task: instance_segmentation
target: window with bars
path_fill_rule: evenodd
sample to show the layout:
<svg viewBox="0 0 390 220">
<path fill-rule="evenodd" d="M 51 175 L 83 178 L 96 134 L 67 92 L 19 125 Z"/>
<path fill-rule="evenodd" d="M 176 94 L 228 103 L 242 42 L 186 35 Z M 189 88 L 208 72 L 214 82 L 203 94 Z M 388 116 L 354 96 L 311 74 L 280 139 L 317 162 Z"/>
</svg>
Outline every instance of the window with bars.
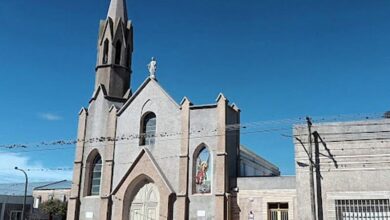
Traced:
<svg viewBox="0 0 390 220">
<path fill-rule="evenodd" d="M 92 170 L 90 186 L 90 195 L 99 195 L 100 193 L 101 172 L 102 168 L 102 161 L 100 155 L 97 155 L 94 160 L 92 164 Z"/>
<path fill-rule="evenodd" d="M 384 220 L 390 219 L 390 212 L 389 199 L 362 199 L 358 200 L 335 200 L 336 216 L 336 220 Z"/>
<path fill-rule="evenodd" d="M 140 145 L 151 145 L 155 144 L 156 128 L 156 116 L 154 113 L 150 112 L 144 116 L 142 121 L 141 124 L 141 128 L 142 128 L 140 136 Z"/>
<path fill-rule="evenodd" d="M 22 211 L 16 210 L 12 210 L 10 213 L 10 220 L 18 220 L 22 218 Z"/>
<path fill-rule="evenodd" d="M 268 220 L 288 220 L 288 203 L 269 203 L 268 206 Z"/>
</svg>

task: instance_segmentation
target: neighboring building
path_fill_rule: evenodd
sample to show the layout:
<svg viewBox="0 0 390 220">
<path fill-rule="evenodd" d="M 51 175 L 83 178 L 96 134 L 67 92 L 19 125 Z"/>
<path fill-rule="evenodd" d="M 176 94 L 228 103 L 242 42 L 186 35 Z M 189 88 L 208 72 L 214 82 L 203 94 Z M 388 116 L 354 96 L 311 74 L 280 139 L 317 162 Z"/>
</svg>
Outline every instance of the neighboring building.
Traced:
<svg viewBox="0 0 390 220">
<path fill-rule="evenodd" d="M 297 209 L 295 177 L 293 176 L 284 176 L 282 177 L 279 176 L 275 177 L 246 177 L 238 178 L 238 189 L 239 187 L 238 199 L 239 215 L 236 215 L 234 219 L 251 220 L 249 219 L 284 220 L 291 220 L 295 219 L 300 220 L 297 216 L 296 209 Z"/>
<path fill-rule="evenodd" d="M 361 219 L 390 219 L 390 187 L 389 183 L 390 177 L 390 119 L 385 118 L 377 120 L 313 124 L 312 131 L 318 133 L 319 137 L 313 136 L 313 152 L 318 145 L 318 153 L 313 155 L 313 161 L 318 163 L 320 173 L 313 175 L 317 186 L 315 191 L 318 197 L 317 208 L 322 206 L 324 220 Z M 300 220 L 311 220 L 309 174 L 307 165 L 309 161 L 302 144 L 308 149 L 308 131 L 307 126 L 299 125 L 294 128 L 294 136 L 301 140 L 295 142 L 295 157 L 297 162 L 296 171 L 297 202 L 299 205 L 297 211 Z"/>
<path fill-rule="evenodd" d="M 63 202 L 67 202 L 70 195 L 70 193 L 72 182 L 67 180 L 63 180 L 61 181 L 44 184 L 34 188 L 33 193 L 33 208 L 31 216 L 32 216 L 31 219 L 36 220 L 48 220 L 49 216 L 48 215 L 41 212 L 40 207 L 41 203 L 54 199 L 59 200 Z M 62 218 L 54 216 L 53 220 L 57 220 L 55 219 L 62 220 L 60 219 Z"/>
<path fill-rule="evenodd" d="M 10 184 L 0 184 L 0 220 L 19 220 L 21 217 L 22 209 L 24 200 L 25 188 L 25 183 L 12 183 Z M 27 190 L 26 204 L 25 211 L 25 216 L 30 219 L 33 213 L 32 208 L 34 201 L 34 196 L 40 194 L 34 190 L 43 187 L 49 186 L 53 184 L 54 185 L 61 182 L 50 183 L 52 182 L 32 182 L 28 183 Z M 67 190 L 69 195 L 70 187 L 70 182 L 66 180 L 67 184 L 67 189 L 64 188 L 64 190 Z M 53 194 L 58 194 L 57 192 Z"/>
<path fill-rule="evenodd" d="M 25 188 L 25 183 L 13 183 L 11 184 L 0 184 L 0 220 L 16 220 L 21 218 L 22 208 L 24 200 Z M 27 190 L 27 195 L 25 211 L 26 215 L 30 215 L 28 214 L 31 213 L 31 207 L 33 203 L 32 189 L 43 183 L 34 184 L 36 183 L 29 183 Z"/>
<path fill-rule="evenodd" d="M 312 132 L 312 161 L 314 165 L 314 201 L 316 212 L 320 219 L 331 220 L 362 219 L 370 219 L 381 220 L 390 219 L 390 187 L 388 183 L 390 176 L 390 119 L 384 118 L 378 120 L 326 123 L 313 124 L 311 128 Z M 308 154 L 310 142 L 307 124 L 294 126 L 296 173 L 296 177 L 254 177 L 238 178 L 238 184 L 239 192 L 237 196 L 239 219 L 297 220 L 312 220 L 310 188 L 309 158 Z"/>
<path fill-rule="evenodd" d="M 133 27 L 127 16 L 126 2 L 122 0 L 111 0 L 107 19 L 100 22 L 95 89 L 88 108 L 81 110 L 79 116 L 78 139 L 74 168 L 73 184 L 68 207 L 68 219 L 119 219 L 123 220 L 134 219 L 226 219 L 231 217 L 236 202 L 237 180 L 240 170 L 240 160 L 244 167 L 252 168 L 254 172 L 245 171 L 243 175 L 279 175 L 279 169 L 246 149 L 240 150 L 239 129 L 229 129 L 240 123 L 240 111 L 236 105 L 232 104 L 220 93 L 215 103 L 204 105 L 193 105 L 187 97 L 179 104 L 161 87 L 156 78 L 156 60 L 152 59 L 148 67 L 150 75 L 134 93 L 130 90 L 133 43 Z"/>
<path fill-rule="evenodd" d="M 280 174 L 279 168 L 258 155 L 250 150 L 246 147 L 242 145 L 240 147 L 240 176 L 244 177 L 267 176 L 279 176 Z"/>
<path fill-rule="evenodd" d="M 34 208 L 39 208 L 39 204 L 43 202 L 45 202 L 49 200 L 56 199 L 64 202 L 68 201 L 68 199 L 70 195 L 70 191 L 72 183 L 71 181 L 63 180 L 61 181 L 55 182 L 44 185 L 34 188 L 33 192 L 34 202 Z"/>
</svg>

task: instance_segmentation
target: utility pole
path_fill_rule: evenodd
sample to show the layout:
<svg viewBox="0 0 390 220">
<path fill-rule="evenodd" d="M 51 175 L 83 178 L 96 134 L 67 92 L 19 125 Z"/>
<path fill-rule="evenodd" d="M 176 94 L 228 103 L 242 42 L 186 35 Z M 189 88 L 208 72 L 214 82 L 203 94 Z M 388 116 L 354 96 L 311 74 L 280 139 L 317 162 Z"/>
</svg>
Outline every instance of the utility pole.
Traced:
<svg viewBox="0 0 390 220">
<path fill-rule="evenodd" d="M 318 220 L 323 220 L 323 213 L 322 194 L 321 176 L 320 167 L 320 162 L 319 143 L 319 135 L 316 130 L 313 134 L 314 138 L 315 148 L 315 156 L 316 176 L 316 185 L 317 205 L 317 210 Z"/>
<path fill-rule="evenodd" d="M 28 177 L 26 173 L 23 169 L 19 169 L 18 167 L 15 167 L 15 170 L 18 170 L 24 173 L 25 177 L 25 187 L 24 196 L 24 200 L 22 208 L 21 220 L 25 220 L 24 218 L 25 212 L 26 200 L 27 194 L 28 178 Z"/>
<path fill-rule="evenodd" d="M 308 128 L 309 150 L 308 148 L 309 159 L 310 163 L 309 163 L 310 183 L 310 194 L 311 212 L 312 220 L 317 220 L 316 211 L 315 197 L 314 188 L 314 165 L 312 161 L 313 157 L 312 134 L 311 128 L 312 126 L 312 122 L 310 117 L 306 117 L 307 124 Z"/>
<path fill-rule="evenodd" d="M 317 202 L 317 208 L 318 220 L 323 220 L 324 218 L 322 202 L 322 194 L 321 175 L 321 168 L 320 163 L 321 165 L 320 156 L 320 146 L 318 141 L 320 137 L 320 136 L 316 130 L 313 134 L 314 138 L 315 149 L 314 150 L 315 159 L 316 169 L 316 176 Z"/>
</svg>

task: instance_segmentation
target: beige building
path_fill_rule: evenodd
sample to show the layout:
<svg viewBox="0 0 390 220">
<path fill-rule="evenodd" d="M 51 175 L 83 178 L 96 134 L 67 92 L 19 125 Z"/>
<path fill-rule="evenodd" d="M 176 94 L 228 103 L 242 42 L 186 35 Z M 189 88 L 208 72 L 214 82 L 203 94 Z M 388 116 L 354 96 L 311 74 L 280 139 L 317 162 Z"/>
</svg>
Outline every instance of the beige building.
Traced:
<svg viewBox="0 0 390 220">
<path fill-rule="evenodd" d="M 61 220 L 65 217 L 61 216 L 53 216 L 50 218 L 48 214 L 43 213 L 41 208 L 42 208 L 41 204 L 50 200 L 58 200 L 67 203 L 69 198 L 72 182 L 65 180 L 61 180 L 63 181 L 52 182 L 44 184 L 34 188 L 32 192 L 33 200 L 32 208 L 30 217 L 27 219 L 36 220 L 47 220 L 51 219 L 55 220 Z"/>
<path fill-rule="evenodd" d="M 33 207 L 34 209 L 38 209 L 41 203 L 46 202 L 46 201 L 55 199 L 60 201 L 67 202 L 69 198 L 70 194 L 71 185 L 71 181 L 64 180 L 56 182 L 50 183 L 43 185 L 34 188 L 32 195 L 33 195 L 34 201 Z"/>
</svg>

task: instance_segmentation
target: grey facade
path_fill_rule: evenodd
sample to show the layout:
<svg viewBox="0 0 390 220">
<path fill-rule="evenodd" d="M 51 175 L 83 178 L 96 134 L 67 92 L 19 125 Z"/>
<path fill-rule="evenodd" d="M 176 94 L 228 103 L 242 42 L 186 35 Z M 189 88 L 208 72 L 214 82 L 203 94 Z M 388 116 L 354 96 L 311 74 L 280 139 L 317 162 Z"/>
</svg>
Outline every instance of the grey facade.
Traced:
<svg viewBox="0 0 390 220">
<path fill-rule="evenodd" d="M 67 218 L 71 220 L 106 219 L 225 219 L 261 219 L 282 220 L 288 219 L 311 220 L 311 202 L 309 185 L 308 156 L 303 149 L 309 146 L 307 127 L 299 125 L 294 127 L 296 170 L 296 177 L 281 177 L 277 167 L 240 145 L 240 111 L 236 105 L 230 103 L 223 94 L 219 94 L 213 104 L 195 105 L 185 96 L 179 104 L 164 90 L 156 78 L 151 61 L 150 76 L 133 92 L 130 87 L 132 74 L 133 28 L 127 17 L 125 0 L 111 0 L 107 18 L 101 22 L 98 39 L 95 89 L 87 108 L 82 108 L 79 114 L 78 139 L 75 155 L 73 181 L 69 201 Z M 325 219 L 343 219 L 351 216 L 356 217 L 351 207 L 345 207 L 345 203 L 357 201 L 356 205 L 374 202 L 389 202 L 390 188 L 386 182 L 390 177 L 390 147 L 386 137 L 389 128 L 389 119 L 373 121 L 313 124 L 313 148 L 318 149 L 318 154 L 312 156 L 319 164 L 316 176 L 317 214 Z M 383 213 L 388 211 L 369 211 L 369 216 Z"/>
<path fill-rule="evenodd" d="M 359 219 L 375 219 L 382 220 L 390 218 L 390 187 L 388 183 L 390 176 L 390 145 L 388 135 L 390 131 L 390 119 L 384 118 L 376 120 L 357 121 L 313 124 L 311 128 L 312 132 L 312 161 L 314 165 L 314 194 L 315 214 L 319 220 L 323 219 L 330 220 Z M 239 192 L 237 196 L 239 219 L 288 219 L 309 220 L 313 219 L 311 210 L 310 181 L 309 167 L 310 161 L 307 152 L 310 146 L 308 125 L 296 125 L 293 129 L 294 137 L 296 169 L 296 177 L 238 177 L 238 184 Z M 284 209 L 271 209 L 276 204 L 282 204 Z M 281 217 L 280 213 L 284 213 L 284 217 Z"/>
<path fill-rule="evenodd" d="M 20 219 L 24 200 L 24 196 L 22 195 L 0 195 L 0 205 L 1 211 L 0 216 L 0 220 L 5 220 L 14 219 L 16 218 Z M 26 205 L 25 210 L 26 216 L 30 216 L 31 214 L 31 209 L 33 201 L 33 197 L 30 195 L 28 195 L 26 201 Z"/>
<path fill-rule="evenodd" d="M 390 188 L 388 181 L 390 178 L 390 144 L 388 140 L 388 132 L 390 132 L 390 119 L 331 123 L 314 124 L 312 128 L 313 132 L 318 132 L 319 136 L 318 145 L 319 175 L 315 175 L 316 184 L 315 191 L 318 199 L 321 203 L 316 203 L 317 209 L 322 207 L 323 213 L 323 219 L 345 219 L 349 216 L 356 219 L 359 215 L 362 219 L 370 218 L 377 219 L 385 219 L 389 216 L 390 211 L 382 202 L 390 199 Z M 295 142 L 296 161 L 302 164 L 296 166 L 296 180 L 298 209 L 297 213 L 300 219 L 305 220 L 311 220 L 309 185 L 309 176 L 308 167 L 302 166 L 309 163 L 308 158 L 300 142 Z M 305 147 L 308 147 L 308 132 L 307 127 L 302 125 L 294 127 L 294 135 L 300 139 Z M 364 214 L 360 214 L 346 206 L 357 207 L 368 206 L 359 203 L 366 203 L 378 210 L 370 209 Z M 341 201 L 344 206 L 337 210 L 335 204 Z M 315 147 L 316 138 L 313 137 L 313 150 Z M 375 202 L 380 202 L 380 204 L 375 205 Z M 312 158 L 316 158 L 314 154 Z"/>
<path fill-rule="evenodd" d="M 81 109 L 79 116 L 78 139 L 75 156 L 73 181 L 68 210 L 67 219 L 136 219 L 140 216 L 149 216 L 153 219 L 231 219 L 236 202 L 237 177 L 240 171 L 240 158 L 252 167 L 260 168 L 268 175 L 279 175 L 278 168 L 247 150 L 240 151 L 240 129 L 226 129 L 240 123 L 240 110 L 226 99 L 223 94 L 219 94 L 214 103 L 205 105 L 194 105 L 186 96 L 179 104 L 163 89 L 152 72 L 134 93 L 130 90 L 131 68 L 131 56 L 133 48 L 132 23 L 127 21 L 126 4 L 124 0 L 111 0 L 107 19 L 101 22 L 98 40 L 98 48 L 95 89 L 87 109 Z M 153 128 L 153 135 L 148 137 L 144 130 Z M 147 125 L 150 116 L 155 124 Z M 207 160 L 201 159 L 201 155 L 207 155 Z"/>
</svg>

